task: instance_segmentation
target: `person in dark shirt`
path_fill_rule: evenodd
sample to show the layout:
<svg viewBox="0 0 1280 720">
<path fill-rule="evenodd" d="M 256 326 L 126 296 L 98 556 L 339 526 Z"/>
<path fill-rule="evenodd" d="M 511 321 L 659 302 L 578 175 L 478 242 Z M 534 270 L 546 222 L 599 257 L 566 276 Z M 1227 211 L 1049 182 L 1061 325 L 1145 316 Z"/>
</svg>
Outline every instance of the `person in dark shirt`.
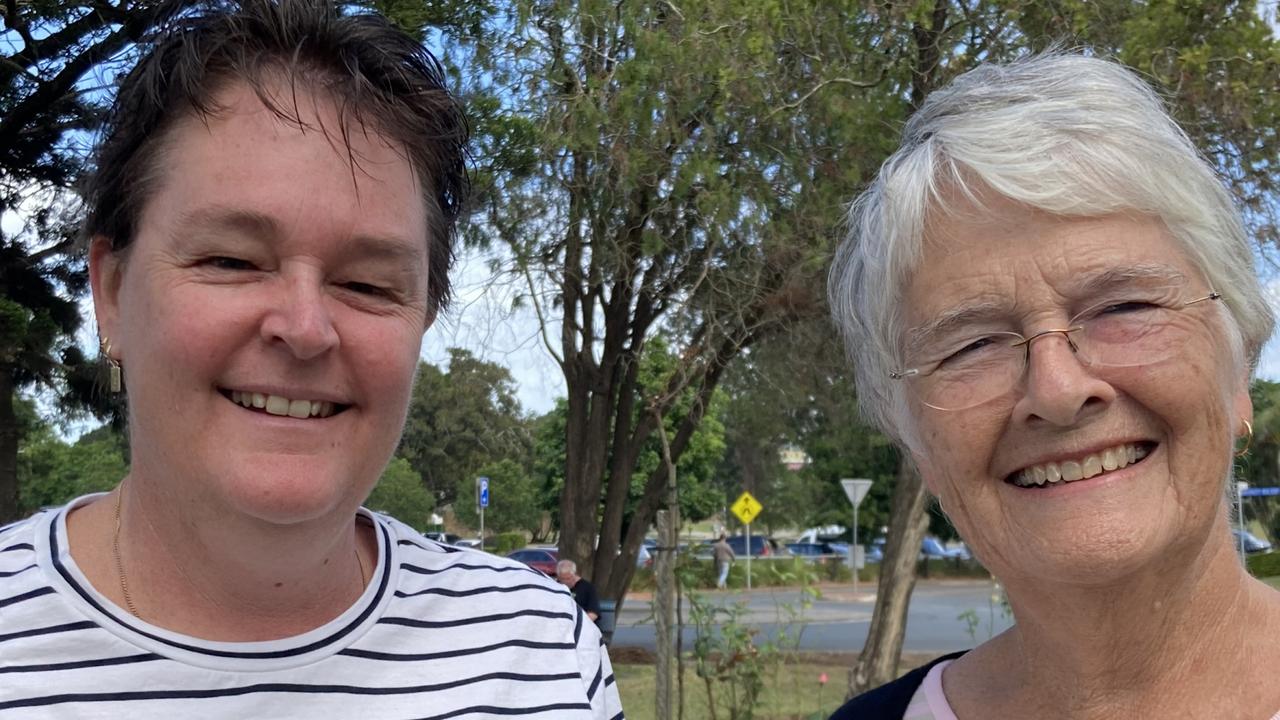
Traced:
<svg viewBox="0 0 1280 720">
<path fill-rule="evenodd" d="M 594 586 L 588 581 L 580 577 L 577 573 L 576 563 L 568 559 L 557 562 L 557 580 L 570 589 L 577 603 L 592 621 L 597 621 L 600 615 L 600 604 L 598 594 Z"/>
</svg>

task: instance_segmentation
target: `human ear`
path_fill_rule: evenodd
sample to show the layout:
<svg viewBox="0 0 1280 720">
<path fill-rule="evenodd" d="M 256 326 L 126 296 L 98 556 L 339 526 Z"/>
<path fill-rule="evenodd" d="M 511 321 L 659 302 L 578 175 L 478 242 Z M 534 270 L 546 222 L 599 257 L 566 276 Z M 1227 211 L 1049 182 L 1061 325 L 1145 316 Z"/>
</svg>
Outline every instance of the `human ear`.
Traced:
<svg viewBox="0 0 1280 720">
<path fill-rule="evenodd" d="M 118 359 L 118 353 L 125 339 L 119 335 L 119 295 L 124 267 L 120 254 L 112 248 L 110 240 L 102 236 L 95 236 L 90 240 L 89 255 L 89 276 L 96 319 L 101 338 L 110 338 L 113 354 Z"/>
</svg>

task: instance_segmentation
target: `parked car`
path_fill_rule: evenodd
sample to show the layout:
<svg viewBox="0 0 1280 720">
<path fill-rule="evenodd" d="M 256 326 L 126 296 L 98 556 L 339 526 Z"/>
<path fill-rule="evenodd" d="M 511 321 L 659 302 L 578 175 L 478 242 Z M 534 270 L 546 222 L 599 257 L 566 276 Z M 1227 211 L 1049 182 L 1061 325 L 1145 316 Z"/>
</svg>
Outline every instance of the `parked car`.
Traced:
<svg viewBox="0 0 1280 720">
<path fill-rule="evenodd" d="M 452 545 L 456 545 L 464 539 L 460 536 L 452 533 L 433 531 L 422 533 L 427 538 L 445 544 Z"/>
<path fill-rule="evenodd" d="M 875 538 L 865 549 L 865 561 L 868 563 L 879 563 L 883 561 L 885 541 L 885 538 Z"/>
<path fill-rule="evenodd" d="M 971 556 L 967 549 L 962 546 L 958 548 L 947 548 L 938 539 L 931 537 L 927 537 L 922 541 L 921 552 L 921 558 L 946 558 L 962 560 L 968 560 Z"/>
<path fill-rule="evenodd" d="M 780 553 L 780 547 L 776 541 L 761 535 L 751 535 L 751 556 L 760 557 L 776 555 Z M 727 538 L 727 542 L 737 557 L 743 557 L 747 546 L 745 537 L 741 535 L 735 535 Z M 711 549 L 717 540 L 708 540 L 703 543 L 703 547 L 708 548 L 704 551 L 695 550 L 695 557 L 702 557 L 704 552 L 709 557 L 712 553 Z"/>
<path fill-rule="evenodd" d="M 785 546 L 792 555 L 811 560 L 816 560 L 820 558 L 837 556 L 841 554 L 836 549 L 832 544 L 824 542 L 793 542 Z"/>
<path fill-rule="evenodd" d="M 1238 529 L 1232 529 L 1233 541 L 1237 548 L 1242 546 L 1246 554 L 1264 553 L 1272 551 L 1272 544 L 1249 533 Z"/>
<path fill-rule="evenodd" d="M 556 565 L 558 561 L 558 550 L 554 548 L 526 548 L 509 553 L 507 557 L 524 563 L 532 568 L 552 577 L 556 575 Z"/>
<path fill-rule="evenodd" d="M 482 540 L 479 538 L 465 538 L 458 540 L 452 544 L 457 547 L 472 549 L 481 549 Z"/>
</svg>

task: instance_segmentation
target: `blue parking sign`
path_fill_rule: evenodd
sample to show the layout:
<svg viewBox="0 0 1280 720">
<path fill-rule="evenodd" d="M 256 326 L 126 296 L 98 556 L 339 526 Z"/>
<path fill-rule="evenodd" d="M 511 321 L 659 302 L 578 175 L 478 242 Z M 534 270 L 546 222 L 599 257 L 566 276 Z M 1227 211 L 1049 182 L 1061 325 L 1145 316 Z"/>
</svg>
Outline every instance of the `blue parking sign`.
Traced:
<svg viewBox="0 0 1280 720">
<path fill-rule="evenodd" d="M 478 477 L 479 489 L 479 505 L 483 508 L 487 508 L 489 504 L 489 479 L 486 477 Z"/>
</svg>

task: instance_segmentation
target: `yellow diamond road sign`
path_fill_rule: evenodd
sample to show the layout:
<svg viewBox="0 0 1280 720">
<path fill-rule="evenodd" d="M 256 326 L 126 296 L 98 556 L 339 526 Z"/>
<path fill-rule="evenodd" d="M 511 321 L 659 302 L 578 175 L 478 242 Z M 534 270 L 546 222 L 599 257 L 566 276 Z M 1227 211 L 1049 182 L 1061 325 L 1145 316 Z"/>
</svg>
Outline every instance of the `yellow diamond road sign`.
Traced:
<svg viewBox="0 0 1280 720">
<path fill-rule="evenodd" d="M 750 524 L 753 519 L 759 514 L 762 509 L 762 505 L 748 492 L 743 492 L 741 496 L 734 502 L 730 509 L 739 520 L 745 524 Z"/>
</svg>

